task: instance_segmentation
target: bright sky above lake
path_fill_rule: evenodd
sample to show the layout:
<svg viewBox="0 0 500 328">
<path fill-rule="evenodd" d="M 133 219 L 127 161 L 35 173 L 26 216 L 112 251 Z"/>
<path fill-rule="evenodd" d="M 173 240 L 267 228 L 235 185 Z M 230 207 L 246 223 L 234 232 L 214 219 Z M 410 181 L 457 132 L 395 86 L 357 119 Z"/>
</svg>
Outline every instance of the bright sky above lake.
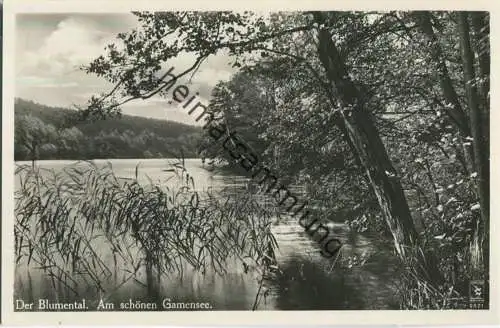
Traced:
<svg viewBox="0 0 500 328">
<path fill-rule="evenodd" d="M 17 16 L 16 27 L 16 96 L 25 99 L 51 106 L 69 107 L 73 104 L 82 105 L 93 95 L 111 89 L 111 85 L 92 75 L 87 75 L 77 68 L 81 65 L 88 64 L 91 60 L 104 53 L 104 47 L 115 40 L 115 36 L 120 32 L 126 32 L 137 26 L 137 19 L 131 14 L 71 14 L 22 14 Z M 234 71 L 230 66 L 228 57 L 220 55 L 209 58 L 201 67 L 189 86 L 191 93 L 200 92 L 200 101 L 208 104 L 211 90 L 219 80 L 227 80 Z M 189 124 L 195 124 L 194 118 L 186 113 L 186 111 L 174 104 L 168 104 L 168 100 L 153 97 L 147 100 L 135 101 L 122 106 L 124 114 L 171 120 Z M 176 67 L 174 74 L 181 72 L 183 67 L 190 67 L 193 63 L 195 58 L 187 55 L 176 59 L 166 65 Z"/>
</svg>

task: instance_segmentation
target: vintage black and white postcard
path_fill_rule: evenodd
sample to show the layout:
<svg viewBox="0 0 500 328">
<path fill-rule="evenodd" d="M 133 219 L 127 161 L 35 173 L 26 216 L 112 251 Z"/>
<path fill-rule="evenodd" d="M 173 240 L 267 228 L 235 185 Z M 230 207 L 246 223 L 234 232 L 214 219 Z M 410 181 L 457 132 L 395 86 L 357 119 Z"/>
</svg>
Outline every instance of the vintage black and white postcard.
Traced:
<svg viewBox="0 0 500 328">
<path fill-rule="evenodd" d="M 6 323 L 251 324 L 499 324 L 498 279 L 498 225 L 494 218 L 499 206 L 491 201 L 498 190 L 494 142 L 499 137 L 489 121 L 494 122 L 495 86 L 494 33 L 498 31 L 493 2 L 431 4 L 410 8 L 356 2 L 347 4 L 319 2 L 289 8 L 283 3 L 179 3 L 123 1 L 7 1 L 3 2 L 2 316 Z"/>
</svg>

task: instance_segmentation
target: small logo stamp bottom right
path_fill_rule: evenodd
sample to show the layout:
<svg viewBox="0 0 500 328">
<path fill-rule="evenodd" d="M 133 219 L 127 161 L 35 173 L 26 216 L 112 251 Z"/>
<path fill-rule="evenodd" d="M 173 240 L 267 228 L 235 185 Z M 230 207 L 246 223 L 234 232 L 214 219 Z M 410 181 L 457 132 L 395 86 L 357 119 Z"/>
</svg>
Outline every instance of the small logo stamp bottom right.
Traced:
<svg viewBox="0 0 500 328">
<path fill-rule="evenodd" d="M 480 280 L 472 280 L 474 281 L 470 281 L 469 288 L 469 308 L 472 309 L 484 309 L 484 301 L 485 288 L 484 281 Z"/>
</svg>

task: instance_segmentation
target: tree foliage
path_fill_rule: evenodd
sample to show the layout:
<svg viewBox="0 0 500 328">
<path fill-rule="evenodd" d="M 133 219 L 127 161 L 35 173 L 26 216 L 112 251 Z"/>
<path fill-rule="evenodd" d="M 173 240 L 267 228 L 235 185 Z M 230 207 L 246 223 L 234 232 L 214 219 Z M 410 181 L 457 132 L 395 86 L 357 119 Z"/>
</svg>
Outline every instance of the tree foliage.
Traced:
<svg viewBox="0 0 500 328">
<path fill-rule="evenodd" d="M 214 90 L 210 109 L 216 120 L 241 133 L 260 154 L 266 165 L 279 169 L 283 179 L 306 185 L 310 197 L 325 209 L 323 215 L 331 220 L 341 216 L 357 227 L 368 224 L 369 228 L 386 232 L 413 281 L 412 289 L 421 285 L 415 281 L 424 280 L 441 299 L 466 292 L 467 280 L 488 279 L 489 165 L 489 18 L 487 13 L 423 12 L 284 12 L 261 15 L 255 13 L 211 12 L 135 12 L 141 26 L 131 32 L 119 34 L 117 44 L 110 45 L 105 53 L 83 69 L 116 84 L 112 91 L 90 99 L 85 114 L 98 116 L 119 113 L 119 106 L 134 99 L 146 99 L 158 94 L 168 97 L 167 91 L 173 82 L 164 72 L 169 60 L 187 53 L 195 54 L 193 65 L 179 74 L 179 79 L 196 72 L 205 59 L 212 55 L 228 52 L 239 71 L 228 83 L 219 83 Z M 206 146 L 203 155 L 213 159 L 228 160 L 226 154 Z M 440 307 L 431 298 L 425 306 Z M 423 305 L 410 299 L 407 304 Z M 443 252 L 437 258 L 436 248 Z"/>
</svg>

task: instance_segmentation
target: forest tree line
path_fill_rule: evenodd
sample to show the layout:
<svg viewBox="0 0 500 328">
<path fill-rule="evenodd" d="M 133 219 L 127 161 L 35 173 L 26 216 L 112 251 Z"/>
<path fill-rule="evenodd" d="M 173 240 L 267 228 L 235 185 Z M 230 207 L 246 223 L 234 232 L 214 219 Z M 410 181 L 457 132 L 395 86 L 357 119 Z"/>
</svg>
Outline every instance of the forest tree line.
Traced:
<svg viewBox="0 0 500 328">
<path fill-rule="evenodd" d="M 73 159 L 80 160 L 107 158 L 168 158 L 180 156 L 182 151 L 186 158 L 197 157 L 197 148 L 201 139 L 201 128 L 170 121 L 165 121 L 125 115 L 120 118 L 112 118 L 91 122 L 79 120 L 76 111 L 68 109 L 45 106 L 31 101 L 17 99 L 15 105 L 15 160 Z"/>
</svg>

